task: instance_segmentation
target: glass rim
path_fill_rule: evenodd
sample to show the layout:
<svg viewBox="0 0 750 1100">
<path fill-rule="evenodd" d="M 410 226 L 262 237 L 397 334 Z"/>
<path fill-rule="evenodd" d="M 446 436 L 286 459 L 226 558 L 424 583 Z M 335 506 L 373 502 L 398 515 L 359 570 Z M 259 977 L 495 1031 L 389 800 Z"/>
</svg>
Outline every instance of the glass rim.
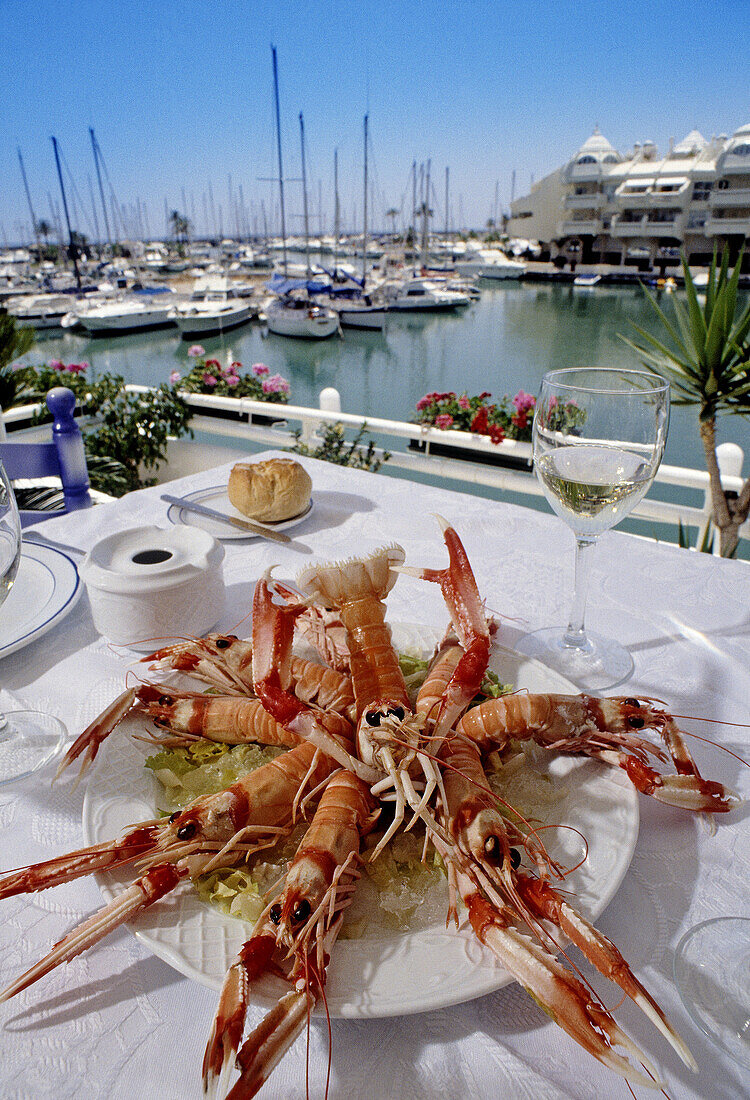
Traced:
<svg viewBox="0 0 750 1100">
<path fill-rule="evenodd" d="M 627 368 L 606 368 L 593 366 L 589 367 L 559 368 L 548 372 L 543 376 L 541 385 L 563 386 L 568 389 L 574 390 L 627 395 L 669 392 L 671 382 L 656 373 Z M 652 384 L 648 387 L 644 387 L 635 389 L 626 387 L 586 385 L 582 383 L 577 384 L 573 381 L 564 381 L 563 376 L 582 375 L 586 373 L 605 375 L 628 376 L 645 380 Z"/>
</svg>

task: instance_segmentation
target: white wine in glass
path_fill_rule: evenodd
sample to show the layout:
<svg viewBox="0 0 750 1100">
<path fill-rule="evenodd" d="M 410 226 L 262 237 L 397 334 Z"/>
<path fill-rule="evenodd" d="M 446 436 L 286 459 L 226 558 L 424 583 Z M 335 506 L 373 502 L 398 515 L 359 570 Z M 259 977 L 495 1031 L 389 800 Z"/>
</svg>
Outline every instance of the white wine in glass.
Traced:
<svg viewBox="0 0 750 1100">
<path fill-rule="evenodd" d="M 14 710 L 6 713 L 0 712 L 0 785 L 22 778 L 36 771 L 54 757 L 62 745 L 66 732 L 62 722 L 50 715 L 41 712 L 26 710 Z M 21 557 L 21 531 L 19 515 L 11 484 L 0 460 L 0 616 L 2 616 L 4 604 L 16 577 Z"/>
<path fill-rule="evenodd" d="M 519 644 L 522 651 L 538 658 L 587 690 L 602 690 L 624 681 L 634 669 L 631 654 L 617 641 L 587 631 L 584 624 L 591 550 L 600 535 L 626 517 L 645 495 L 651 485 L 663 455 L 669 420 L 669 384 L 658 376 L 642 371 L 599 368 L 575 368 L 551 371 L 544 377 L 536 406 L 532 433 L 535 470 L 549 504 L 576 535 L 575 586 L 568 628 L 549 628 L 526 636 Z"/>
</svg>

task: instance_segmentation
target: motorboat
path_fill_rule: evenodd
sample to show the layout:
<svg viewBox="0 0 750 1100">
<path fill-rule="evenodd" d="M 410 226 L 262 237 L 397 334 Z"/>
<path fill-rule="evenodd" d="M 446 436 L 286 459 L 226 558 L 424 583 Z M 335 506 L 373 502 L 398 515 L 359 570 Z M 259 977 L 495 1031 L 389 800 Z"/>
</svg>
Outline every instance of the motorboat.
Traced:
<svg viewBox="0 0 750 1100">
<path fill-rule="evenodd" d="M 32 328 L 36 330 L 42 330 L 60 327 L 62 320 L 71 310 L 71 295 L 59 294 L 37 294 L 9 299 L 5 304 L 6 311 L 16 317 L 17 328 Z"/>
<path fill-rule="evenodd" d="M 573 286 L 578 288 L 587 289 L 592 289 L 601 282 L 601 275 L 597 273 L 583 273 L 575 277 L 573 281 Z"/>
<path fill-rule="evenodd" d="M 368 294 L 360 298 L 331 298 L 329 302 L 330 308 L 337 313 L 342 327 L 354 328 L 375 331 L 382 331 L 385 325 L 388 309 L 386 303 L 378 304 L 371 299 Z"/>
<path fill-rule="evenodd" d="M 268 331 L 277 335 L 311 339 L 320 339 L 329 337 L 340 331 L 339 314 L 329 307 L 318 303 L 306 294 L 290 293 L 273 298 L 267 306 L 265 312 Z"/>
<path fill-rule="evenodd" d="M 383 292 L 390 311 L 448 311 L 468 305 L 471 299 L 468 294 L 446 288 L 433 279 L 421 278 L 413 278 L 383 284 Z"/>
<path fill-rule="evenodd" d="M 511 259 L 499 249 L 480 249 L 475 252 L 469 253 L 455 264 L 455 269 L 460 275 L 479 277 L 486 279 L 514 279 L 522 277 L 526 271 L 526 265 L 520 261 Z"/>
<path fill-rule="evenodd" d="M 167 315 L 177 326 L 183 338 L 207 336 L 228 331 L 248 322 L 253 314 L 253 306 L 250 298 L 239 296 L 226 278 L 220 277 L 206 277 L 197 280 L 190 298 L 172 307 Z"/>
<path fill-rule="evenodd" d="M 61 323 L 64 328 L 81 327 L 93 335 L 108 334 L 124 334 L 129 332 L 171 326 L 174 322 L 170 316 L 171 302 L 162 300 L 129 298 L 124 298 L 109 302 L 79 305 L 63 318 Z"/>
</svg>

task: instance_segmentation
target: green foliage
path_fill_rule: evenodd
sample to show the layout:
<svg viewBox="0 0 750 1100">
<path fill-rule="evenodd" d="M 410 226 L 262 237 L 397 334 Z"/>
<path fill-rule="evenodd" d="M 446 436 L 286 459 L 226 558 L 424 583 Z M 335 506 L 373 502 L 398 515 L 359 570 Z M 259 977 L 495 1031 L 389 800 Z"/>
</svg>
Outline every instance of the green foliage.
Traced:
<svg viewBox="0 0 750 1100">
<path fill-rule="evenodd" d="M 352 441 L 347 441 L 344 426 L 339 422 L 326 425 L 321 443 L 314 450 L 301 442 L 301 429 L 294 430 L 295 445 L 287 450 L 304 456 L 316 458 L 336 464 L 375 472 L 391 457 L 390 452 L 384 451 L 380 457 L 375 457 L 375 444 L 370 438 L 363 450 L 363 438 L 368 425 L 364 422 Z"/>
<path fill-rule="evenodd" d="M 622 337 L 638 354 L 643 364 L 668 378 L 673 390 L 672 400 L 675 404 L 698 405 L 701 421 L 713 420 L 719 413 L 750 414 L 750 303 L 743 309 L 737 309 L 737 292 L 742 256 L 741 252 L 733 271 L 729 273 L 729 252 L 726 246 L 719 265 L 715 251 L 711 266 L 702 309 L 696 288 L 684 255 L 682 259 L 687 305 L 673 295 L 674 323 L 663 311 L 652 294 L 644 287 L 648 299 L 663 329 L 665 340 L 660 339 L 638 326 L 634 326 L 641 339 L 641 344 Z"/>
<path fill-rule="evenodd" d="M 87 455 L 115 460 L 127 473 L 128 491 L 154 484 L 156 479 L 142 476 L 142 471 L 153 470 L 166 459 L 166 449 L 169 436 L 177 437 L 192 433 L 187 426 L 192 412 L 172 388 L 163 383 L 157 389 L 141 393 L 132 393 L 124 391 L 124 379 L 118 376 L 109 376 L 97 394 L 96 414 L 98 426 L 83 435 Z"/>
<path fill-rule="evenodd" d="M 7 408 L 24 402 L 18 398 L 25 392 L 26 382 L 21 371 L 14 369 L 13 362 L 29 351 L 34 343 L 34 333 L 32 329 L 19 329 L 13 316 L 0 313 L 0 407 Z"/>
<path fill-rule="evenodd" d="M 143 475 L 165 460 L 168 438 L 192 434 L 188 426 L 192 411 L 172 386 L 161 384 L 157 390 L 135 393 L 125 392 L 125 381 L 122 376 L 106 373 L 94 379 L 87 378 L 88 363 L 67 364 L 55 359 L 46 365 L 23 367 L 12 374 L 17 387 L 15 404 L 42 403 L 51 388 L 63 385 L 73 390 L 84 415 L 94 418 L 95 424 L 83 435 L 91 487 L 118 497 L 130 491 L 153 484 L 155 479 Z M 48 422 L 50 418 L 45 406 L 35 419 L 37 423 Z"/>
</svg>

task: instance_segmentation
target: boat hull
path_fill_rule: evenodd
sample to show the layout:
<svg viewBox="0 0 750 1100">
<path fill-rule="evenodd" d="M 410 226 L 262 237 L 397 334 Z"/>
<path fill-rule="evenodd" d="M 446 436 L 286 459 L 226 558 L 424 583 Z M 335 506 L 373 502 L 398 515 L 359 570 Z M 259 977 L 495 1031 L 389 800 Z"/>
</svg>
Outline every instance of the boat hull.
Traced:
<svg viewBox="0 0 750 1100">
<path fill-rule="evenodd" d="M 307 339 L 325 339 L 339 332 L 340 324 L 338 316 L 327 311 L 310 316 L 308 310 L 282 309 L 270 307 L 266 313 L 266 322 L 268 331 L 276 335 Z"/>
<path fill-rule="evenodd" d="M 223 315 L 199 315 L 187 316 L 176 314 L 172 319 L 177 326 L 183 339 L 220 334 L 231 330 L 249 322 L 252 317 L 252 308 L 248 306 Z"/>
<path fill-rule="evenodd" d="M 387 314 L 385 310 L 377 308 L 371 308 L 355 309 L 343 307 L 336 307 L 342 327 L 353 328 L 362 330 L 379 331 L 384 330 Z"/>
</svg>

